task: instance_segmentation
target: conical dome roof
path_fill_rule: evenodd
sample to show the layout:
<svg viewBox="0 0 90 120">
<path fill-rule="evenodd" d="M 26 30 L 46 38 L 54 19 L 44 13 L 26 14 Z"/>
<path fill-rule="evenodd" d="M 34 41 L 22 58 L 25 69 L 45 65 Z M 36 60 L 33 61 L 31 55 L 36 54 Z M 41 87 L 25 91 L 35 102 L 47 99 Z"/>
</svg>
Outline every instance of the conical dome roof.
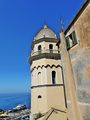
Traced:
<svg viewBox="0 0 90 120">
<path fill-rule="evenodd" d="M 40 32 L 36 35 L 35 40 L 37 40 L 43 38 L 53 38 L 57 39 L 56 35 L 51 29 L 46 26 L 48 25 L 44 25 L 44 28 L 40 30 Z"/>
</svg>

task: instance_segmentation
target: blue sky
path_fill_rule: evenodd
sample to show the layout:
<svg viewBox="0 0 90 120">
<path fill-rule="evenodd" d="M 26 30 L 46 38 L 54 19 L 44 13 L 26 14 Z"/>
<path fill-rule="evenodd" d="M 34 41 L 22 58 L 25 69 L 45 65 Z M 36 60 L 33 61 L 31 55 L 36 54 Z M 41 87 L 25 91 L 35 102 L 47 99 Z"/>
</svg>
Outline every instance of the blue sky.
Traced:
<svg viewBox="0 0 90 120">
<path fill-rule="evenodd" d="M 43 27 L 44 23 L 45 23 L 57 33 L 58 36 L 59 34 L 60 28 L 60 24 L 59 20 L 62 19 L 63 19 L 64 23 L 64 27 L 67 28 L 68 25 L 80 8 L 85 1 L 86 0 L 0 0 L 0 93 L 12 92 L 29 92 L 30 90 L 30 80 L 31 82 L 30 75 L 30 67 L 28 61 L 30 55 L 31 47 L 32 42 L 34 37 L 39 30 Z"/>
</svg>

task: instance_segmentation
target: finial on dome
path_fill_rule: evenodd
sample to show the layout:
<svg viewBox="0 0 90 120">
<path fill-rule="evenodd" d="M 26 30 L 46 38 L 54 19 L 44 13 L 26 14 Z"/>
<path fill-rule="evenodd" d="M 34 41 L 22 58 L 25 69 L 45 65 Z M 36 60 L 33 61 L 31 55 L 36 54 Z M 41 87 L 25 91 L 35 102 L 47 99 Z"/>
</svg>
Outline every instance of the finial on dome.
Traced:
<svg viewBox="0 0 90 120">
<path fill-rule="evenodd" d="M 36 37 L 34 37 L 34 40 L 36 40 Z"/>
<path fill-rule="evenodd" d="M 46 25 L 44 25 L 44 29 L 48 28 L 48 26 Z"/>
</svg>

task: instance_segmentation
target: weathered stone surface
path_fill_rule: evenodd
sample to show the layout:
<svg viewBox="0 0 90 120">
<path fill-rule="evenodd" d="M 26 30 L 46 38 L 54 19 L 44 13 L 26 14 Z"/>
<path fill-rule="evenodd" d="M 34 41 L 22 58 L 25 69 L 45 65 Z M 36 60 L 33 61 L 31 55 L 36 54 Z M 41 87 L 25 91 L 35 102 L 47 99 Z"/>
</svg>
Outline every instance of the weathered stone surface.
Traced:
<svg viewBox="0 0 90 120">
<path fill-rule="evenodd" d="M 75 30 L 76 33 L 78 38 L 78 41 L 80 45 L 80 47 L 90 47 L 90 1 L 89 4 L 87 6 L 82 12 L 75 22 L 72 26 L 68 31 L 66 34 L 66 36 L 70 34 L 71 33 L 73 33 L 71 32 Z"/>
<path fill-rule="evenodd" d="M 81 109 L 84 120 L 90 120 L 90 1 L 89 3 L 75 22 L 71 27 L 67 33 L 66 36 L 68 36 L 71 32 L 75 30 L 77 36 L 78 44 L 69 50 L 70 55 L 72 63 L 74 75 L 75 82 L 76 84 L 78 100 L 80 104 Z"/>
</svg>

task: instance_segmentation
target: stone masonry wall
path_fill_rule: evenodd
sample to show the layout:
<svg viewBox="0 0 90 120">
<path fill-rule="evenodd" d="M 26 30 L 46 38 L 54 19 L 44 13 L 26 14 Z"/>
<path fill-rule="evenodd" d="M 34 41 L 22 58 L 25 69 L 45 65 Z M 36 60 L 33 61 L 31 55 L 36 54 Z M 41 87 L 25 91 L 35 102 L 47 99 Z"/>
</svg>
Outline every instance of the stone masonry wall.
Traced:
<svg viewBox="0 0 90 120">
<path fill-rule="evenodd" d="M 68 36 L 71 32 L 75 30 L 78 41 L 78 44 L 69 50 L 70 55 L 72 63 L 74 75 L 75 83 L 76 83 L 77 91 L 78 100 L 80 104 L 81 109 L 84 120 L 90 120 L 90 1 L 89 4 L 87 6 L 76 21 L 72 26 L 68 32 L 67 32 L 66 36 Z"/>
</svg>

